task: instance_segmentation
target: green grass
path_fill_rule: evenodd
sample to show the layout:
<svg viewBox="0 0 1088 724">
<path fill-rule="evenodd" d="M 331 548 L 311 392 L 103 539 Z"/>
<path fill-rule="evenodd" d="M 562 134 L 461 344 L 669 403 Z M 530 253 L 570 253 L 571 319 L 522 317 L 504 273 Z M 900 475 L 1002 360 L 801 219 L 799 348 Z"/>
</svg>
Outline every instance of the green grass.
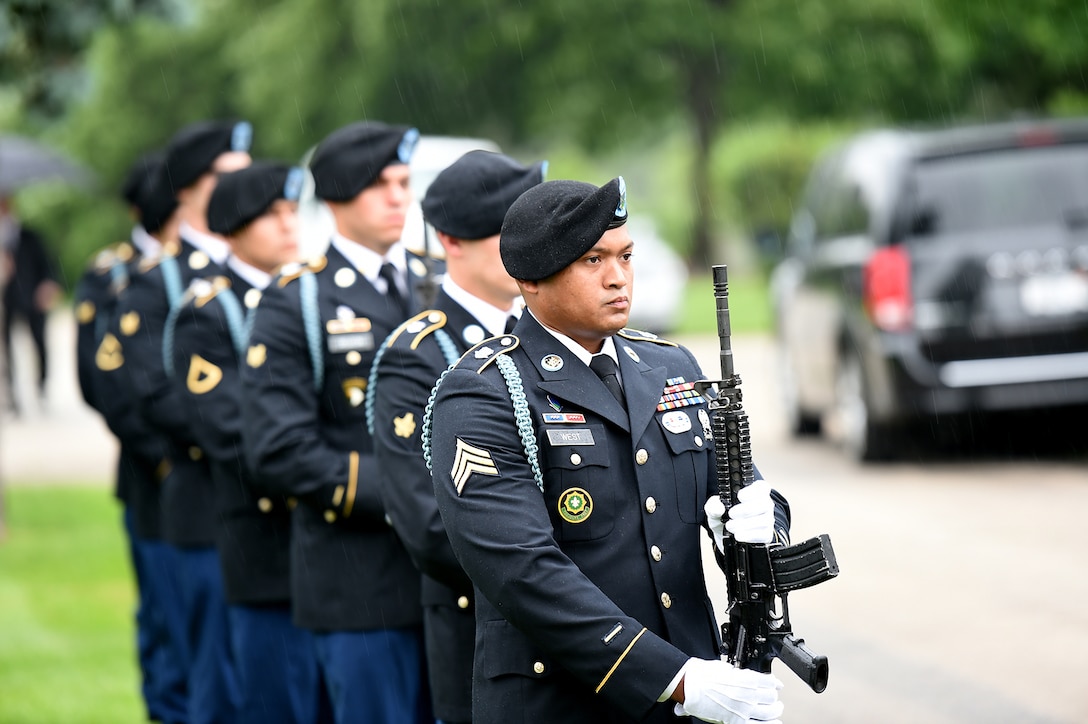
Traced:
<svg viewBox="0 0 1088 724">
<path fill-rule="evenodd" d="M 121 521 L 121 509 L 105 487 L 24 487 L 15 485 L 6 488 L 8 536 L 0 545 L 0 721 L 4 724 L 121 724 L 144 720 L 135 655 L 133 614 L 135 593 Z"/>
<path fill-rule="evenodd" d="M 769 332 L 772 328 L 772 314 L 767 280 L 763 275 L 759 273 L 729 278 L 729 304 L 731 329 L 734 334 Z M 681 334 L 717 334 L 714 292 L 711 278 L 709 274 L 690 277 L 685 291 L 680 324 L 674 333 Z"/>
</svg>

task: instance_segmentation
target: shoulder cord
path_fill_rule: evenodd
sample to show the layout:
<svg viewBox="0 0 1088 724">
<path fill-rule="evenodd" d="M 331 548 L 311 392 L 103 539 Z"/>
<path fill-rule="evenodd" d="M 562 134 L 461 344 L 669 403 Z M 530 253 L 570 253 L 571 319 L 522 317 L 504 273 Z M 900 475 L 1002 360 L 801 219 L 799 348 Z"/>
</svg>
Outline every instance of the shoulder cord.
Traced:
<svg viewBox="0 0 1088 724">
<path fill-rule="evenodd" d="M 533 430 L 522 380 L 515 364 L 507 355 L 501 353 L 496 356 L 495 361 L 506 382 L 511 398 L 516 425 L 538 489 L 543 493 L 543 479 L 538 457 L 539 448 Z M 438 380 L 430 396 L 425 412 L 421 436 L 425 462 L 429 470 L 433 472 L 431 456 L 431 425 L 433 406 L 439 388 L 446 376 L 452 368 L 452 364 Z"/>
<path fill-rule="evenodd" d="M 318 302 L 318 289 L 316 279 L 312 272 L 305 271 L 299 276 L 301 309 L 313 372 L 313 383 L 315 392 L 320 393 L 323 387 L 324 379 L 324 360 Z"/>
<path fill-rule="evenodd" d="M 169 378 L 173 378 L 176 372 L 173 359 L 174 341 L 174 333 L 181 306 L 180 302 L 184 293 L 179 265 L 175 257 L 164 254 L 159 265 L 162 270 L 169 310 L 165 323 L 163 332 L 162 349 L 164 369 Z"/>
<path fill-rule="evenodd" d="M 365 404 L 366 421 L 369 434 L 374 436 L 374 409 L 379 366 L 391 342 L 401 330 L 398 326 L 385 340 L 379 348 L 372 363 L 368 379 Z M 447 368 L 453 365 L 459 360 L 460 355 L 450 336 L 443 329 L 436 329 L 434 333 L 435 339 L 447 363 Z"/>
<path fill-rule="evenodd" d="M 127 284 L 129 275 L 126 264 L 117 258 L 114 258 L 109 270 L 110 276 L 110 294 L 115 298 L 119 296 L 119 290 L 123 289 Z M 97 315 L 95 321 L 95 339 L 96 343 L 100 342 L 106 333 L 108 324 L 110 320 L 107 315 Z"/>
</svg>

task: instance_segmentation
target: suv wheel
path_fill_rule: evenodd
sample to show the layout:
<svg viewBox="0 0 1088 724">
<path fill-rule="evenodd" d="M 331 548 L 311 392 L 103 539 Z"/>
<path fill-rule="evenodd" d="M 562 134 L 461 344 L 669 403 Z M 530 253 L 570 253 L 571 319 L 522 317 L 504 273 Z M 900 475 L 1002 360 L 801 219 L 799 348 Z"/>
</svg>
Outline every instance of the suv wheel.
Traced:
<svg viewBox="0 0 1088 724">
<path fill-rule="evenodd" d="M 893 430 L 872 420 L 866 382 L 860 359 L 855 352 L 847 352 L 841 358 L 836 382 L 834 415 L 836 419 L 837 437 L 845 452 L 855 460 L 863 462 L 885 460 L 891 457 L 895 441 Z"/>
<path fill-rule="evenodd" d="M 789 360 L 789 356 L 784 342 L 780 341 L 778 347 L 779 373 L 780 389 L 789 433 L 796 437 L 818 435 L 821 431 L 821 420 L 819 416 L 805 411 L 801 408 L 800 399 L 795 373 Z"/>
</svg>

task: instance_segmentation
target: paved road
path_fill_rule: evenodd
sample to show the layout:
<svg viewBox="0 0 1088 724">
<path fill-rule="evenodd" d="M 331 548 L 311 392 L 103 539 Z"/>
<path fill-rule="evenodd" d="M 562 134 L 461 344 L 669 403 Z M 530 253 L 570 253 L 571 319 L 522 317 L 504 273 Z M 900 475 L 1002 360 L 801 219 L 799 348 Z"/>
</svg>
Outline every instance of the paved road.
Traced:
<svg viewBox="0 0 1088 724">
<path fill-rule="evenodd" d="M 774 397 L 772 343 L 765 337 L 741 337 L 734 341 L 737 368 L 743 375 L 746 406 L 753 423 L 754 450 L 760 468 L 793 502 L 795 540 L 824 532 L 831 534 L 842 570 L 839 578 L 791 597 L 793 625 L 813 650 L 830 656 L 831 676 L 828 691 L 817 696 L 776 663 L 776 672 L 785 682 L 786 722 L 853 724 L 964 724 L 1005 722 L 1072 723 L 1088 721 L 1088 549 L 1080 532 L 1088 503 L 1088 449 L 1083 432 L 1041 454 L 1035 446 L 994 444 L 969 457 L 944 450 L 911 452 L 912 462 L 886 466 L 858 466 L 848 462 L 823 440 L 796 442 L 788 437 Z M 50 333 L 55 343 L 50 415 L 33 414 L 16 424 L 6 420 L 0 435 L 3 475 L 9 481 L 87 480 L 101 485 L 108 479 L 116 447 L 97 418 L 77 400 L 71 348 L 73 336 L 70 315 L 60 312 L 51 320 Z M 709 372 L 718 368 L 716 339 L 691 339 L 687 342 Z M 725 595 L 721 579 L 709 572 L 716 601 Z M 1024 436 L 997 430 L 1013 441 Z"/>
</svg>

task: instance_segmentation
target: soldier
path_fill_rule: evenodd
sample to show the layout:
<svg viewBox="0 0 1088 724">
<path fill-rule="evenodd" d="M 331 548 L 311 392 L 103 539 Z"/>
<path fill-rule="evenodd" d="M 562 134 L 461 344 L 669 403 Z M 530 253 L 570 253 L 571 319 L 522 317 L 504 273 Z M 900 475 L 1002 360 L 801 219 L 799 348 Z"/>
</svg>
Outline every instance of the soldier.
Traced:
<svg viewBox="0 0 1088 724">
<path fill-rule="evenodd" d="M 138 600 L 136 617 L 138 656 L 143 679 L 141 688 L 149 719 L 167 722 L 183 721 L 186 716 L 186 672 L 183 666 L 184 641 L 177 626 L 168 625 L 170 620 L 181 622 L 176 593 L 171 586 L 169 552 L 161 540 L 159 491 L 165 450 L 162 439 L 147 429 L 123 386 L 115 388 L 113 343 L 103 343 L 120 297 L 141 260 L 159 253 L 161 245 L 155 234 L 169 238 L 177 200 L 152 183 L 162 164 L 161 154 L 149 154 L 133 164 L 121 190 L 137 222 L 128 241 L 118 243 L 97 253 L 77 286 L 74 299 L 77 321 L 77 373 L 84 400 L 101 414 L 120 444 L 115 493 L 124 506 L 123 519 L 137 586 Z"/>
<path fill-rule="evenodd" d="M 292 513 L 291 554 L 292 602 L 295 624 L 313 632 L 319 661 L 337 722 L 415 722 L 422 693 L 420 578 L 387 519 L 380 497 L 371 439 L 366 429 L 363 403 L 368 373 L 378 344 L 420 304 L 418 287 L 426 277 L 425 263 L 398 244 L 410 200 L 408 163 L 418 132 L 414 129 L 377 123 L 355 123 L 332 133 L 319 146 L 311 163 L 317 197 L 327 202 L 337 228 L 325 256 L 297 269 L 284 269 L 261 300 L 243 370 L 243 441 L 255 478 L 299 502 Z"/>
<path fill-rule="evenodd" d="M 173 547 L 186 633 L 190 724 L 213 721 L 232 721 L 235 715 L 235 685 L 222 580 L 215 544 L 216 518 L 211 475 L 207 460 L 191 431 L 176 389 L 164 366 L 164 330 L 192 279 L 220 273 L 230 249 L 225 240 L 210 233 L 206 221 L 207 205 L 218 175 L 249 165 L 252 128 L 247 122 L 209 121 L 192 124 L 177 132 L 167 147 L 164 165 L 157 183 L 166 184 L 178 201 L 179 241 L 165 244 L 162 255 L 141 264 L 121 302 L 111 333 L 116 337 L 118 354 L 124 359 L 121 368 L 147 425 L 167 439 L 170 470 L 162 486 L 162 537 Z"/>
<path fill-rule="evenodd" d="M 499 252 L 499 231 L 507 209 L 522 192 L 542 181 L 546 163 L 525 167 L 501 154 L 473 150 L 439 174 L 429 187 L 422 205 L 425 218 L 435 229 L 445 252 L 447 268 L 434 308 L 409 319 L 389 338 L 375 360 L 368 390 L 368 420 L 373 436 L 383 499 L 393 525 L 422 575 L 422 597 L 429 680 L 436 717 L 448 724 L 471 721 L 471 683 L 475 628 L 472 585 L 454 557 L 440 519 L 430 476 L 421 453 L 419 427 L 430 392 L 440 374 L 469 348 L 486 337 L 502 334 L 521 312 L 519 287 L 503 268 Z"/>
<path fill-rule="evenodd" d="M 500 248 L 506 270 L 518 281 L 527 308 L 513 332 L 478 343 L 439 383 L 424 431 L 424 446 L 431 457 L 435 495 L 455 554 L 478 589 L 473 722 L 605 722 L 670 721 L 678 714 L 719 722 L 777 719 L 781 710 L 774 676 L 734 668 L 719 658 L 720 642 L 700 563 L 700 525 L 706 524 L 703 502 L 716 497 L 709 421 L 702 398 L 688 393 L 702 374 L 690 351 L 652 335 L 625 329 L 632 297 L 632 241 L 625 227 L 627 212 L 623 180 L 618 177 L 602 187 L 571 181 L 546 182 L 527 191 L 511 206 L 502 226 Z M 747 522 L 739 537 L 767 538 L 788 531 L 788 507 L 767 490 L 761 499 L 734 513 Z"/>
<path fill-rule="evenodd" d="M 247 338 L 263 292 L 278 266 L 298 258 L 297 202 L 305 171 L 277 163 L 258 162 L 245 169 L 222 175 L 211 198 L 208 213 L 209 230 L 226 238 L 232 250 L 224 275 L 192 283 L 182 304 L 173 338 L 175 375 L 196 441 L 210 463 L 218 513 L 217 544 L 227 597 L 232 650 L 239 683 L 238 722 L 309 724 L 318 716 L 318 672 L 310 634 L 291 623 L 288 559 L 290 526 L 289 500 L 267 491 L 245 466 L 242 451 L 240 369 L 248 343 Z"/>
</svg>

